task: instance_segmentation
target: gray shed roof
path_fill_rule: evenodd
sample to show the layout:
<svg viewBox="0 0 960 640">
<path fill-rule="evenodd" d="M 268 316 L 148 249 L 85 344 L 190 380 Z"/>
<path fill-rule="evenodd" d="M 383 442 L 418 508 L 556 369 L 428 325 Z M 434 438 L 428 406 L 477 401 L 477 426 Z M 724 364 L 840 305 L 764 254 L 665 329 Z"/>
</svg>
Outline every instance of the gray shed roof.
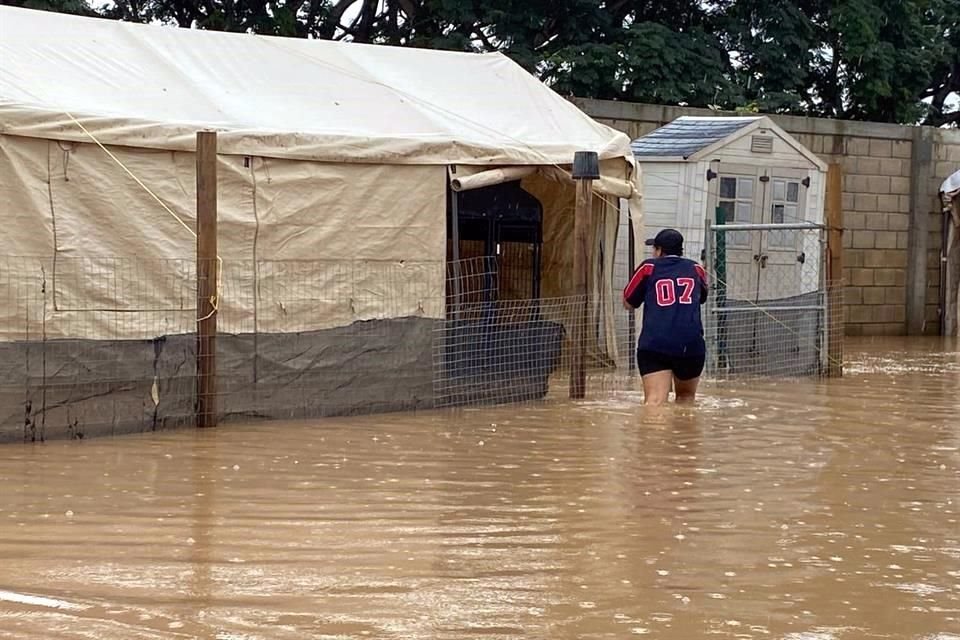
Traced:
<svg viewBox="0 0 960 640">
<path fill-rule="evenodd" d="M 664 126 L 657 129 L 652 132 L 633 141 L 631 145 L 635 157 L 681 157 L 686 159 L 701 150 L 729 136 L 760 119 L 759 117 L 699 117 L 683 116 Z"/>
</svg>

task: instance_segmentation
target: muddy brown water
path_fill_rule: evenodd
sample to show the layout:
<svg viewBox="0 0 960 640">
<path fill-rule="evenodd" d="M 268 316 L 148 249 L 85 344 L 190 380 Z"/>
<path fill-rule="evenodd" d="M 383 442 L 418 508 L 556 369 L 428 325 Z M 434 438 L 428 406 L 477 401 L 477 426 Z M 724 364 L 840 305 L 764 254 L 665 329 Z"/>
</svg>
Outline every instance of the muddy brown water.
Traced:
<svg viewBox="0 0 960 640">
<path fill-rule="evenodd" d="M 644 410 L 637 392 L 583 402 L 218 428 L 101 440 L 0 446 L 0 638 L 158 638 L 275 639 L 328 638 L 601 638 L 845 640 L 867 638 L 950 640 L 960 639 L 960 353 L 955 342 L 899 340 L 855 343 L 850 349 L 847 376 L 838 382 L 710 383 L 696 409 Z"/>
</svg>

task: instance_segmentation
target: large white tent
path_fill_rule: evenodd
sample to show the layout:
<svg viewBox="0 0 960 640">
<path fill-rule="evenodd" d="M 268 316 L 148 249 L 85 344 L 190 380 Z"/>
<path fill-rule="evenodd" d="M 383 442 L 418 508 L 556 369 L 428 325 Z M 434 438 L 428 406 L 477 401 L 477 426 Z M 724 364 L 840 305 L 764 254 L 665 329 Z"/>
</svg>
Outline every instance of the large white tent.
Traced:
<svg viewBox="0 0 960 640">
<path fill-rule="evenodd" d="M 179 29 L 0 7 L 0 360 L 11 365 L 0 369 L 0 436 L 27 433 L 27 424 L 73 438 L 79 429 L 152 428 L 191 420 L 194 392 L 196 133 L 215 130 L 218 140 L 219 298 L 218 373 L 224 413 L 275 417 L 434 406 L 438 358 L 478 361 L 489 371 L 477 379 L 488 398 L 541 396 L 558 357 L 555 339 L 569 319 L 507 327 L 482 349 L 470 341 L 488 334 L 464 329 L 461 354 L 433 350 L 449 324 L 448 269 L 458 256 L 447 222 L 458 219 L 453 193 L 515 180 L 539 204 L 535 297 L 555 299 L 572 295 L 575 186 L 568 173 L 576 151 L 597 152 L 601 172 L 590 222 L 593 252 L 589 287 L 598 300 L 588 347 L 602 363 L 617 350 L 612 331 L 614 246 L 622 203 L 631 202 L 636 233 L 641 233 L 637 174 L 628 137 L 594 121 L 502 55 L 480 55 Z M 529 367 L 511 372 L 519 358 Z"/>
<path fill-rule="evenodd" d="M 594 150 L 604 158 L 629 158 L 627 138 L 595 122 L 501 54 L 483 55 L 193 30 L 92 19 L 3 7 L 0 11 L 0 52 L 3 60 L 0 91 L 5 134 L 89 142 L 67 113 L 79 118 L 103 143 L 153 149 L 192 151 L 197 128 L 222 129 L 221 153 L 331 162 L 391 164 L 566 164 L 577 150 Z"/>
<path fill-rule="evenodd" d="M 388 311 L 377 307 L 309 313 L 298 329 L 337 326 L 358 319 L 423 310 L 431 317 L 442 316 L 447 182 L 453 165 L 461 178 L 487 169 L 521 165 L 534 168 L 522 185 L 544 203 L 544 296 L 567 295 L 570 283 L 573 188 L 564 171 L 577 151 L 596 151 L 602 160 L 595 234 L 600 243 L 616 231 L 618 197 L 640 201 L 628 137 L 596 122 L 500 54 L 481 55 L 203 31 L 127 23 L 0 7 L 0 196 L 5 231 L 0 237 L 0 255 L 57 258 L 57 309 L 154 308 L 182 295 L 176 277 L 159 273 L 118 292 L 82 271 L 65 277 L 66 269 L 102 269 L 98 259 L 124 257 L 160 261 L 193 256 L 194 192 L 194 145 L 198 129 L 219 132 L 220 254 L 233 281 L 242 282 L 247 274 L 229 271 L 232 263 L 263 260 L 392 261 L 421 266 L 410 271 L 426 292 Z M 17 340 L 17 308 L 0 310 L 0 335 Z M 224 309 L 239 319 L 252 312 L 239 297 L 224 296 Z M 70 331 L 96 338 L 102 329 L 73 318 Z M 257 331 L 283 330 L 265 309 L 257 317 Z M 593 286 L 600 292 L 610 270 L 597 263 Z M 328 297 L 339 287 L 357 286 L 340 280 L 321 283 Z M 298 312 L 295 301 L 284 309 L 282 321 L 289 325 Z M 141 337 L 136 322 L 125 322 L 128 335 L 110 337 Z M 363 284 L 365 291 L 377 290 L 373 274 Z M 46 330 L 58 333 L 53 318 Z"/>
</svg>

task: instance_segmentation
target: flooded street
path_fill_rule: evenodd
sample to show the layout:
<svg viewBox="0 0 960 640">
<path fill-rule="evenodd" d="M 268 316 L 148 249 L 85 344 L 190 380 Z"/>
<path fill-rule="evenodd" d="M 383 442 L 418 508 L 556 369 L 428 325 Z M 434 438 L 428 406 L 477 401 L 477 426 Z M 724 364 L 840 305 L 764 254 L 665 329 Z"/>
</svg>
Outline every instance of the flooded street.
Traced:
<svg viewBox="0 0 960 640">
<path fill-rule="evenodd" d="M 595 638 L 848 640 L 878 638 L 960 640 L 960 353 L 955 342 L 905 340 L 848 344 L 847 377 L 833 382 L 710 383 L 696 409 L 645 410 L 638 392 L 582 402 L 325 420 L 312 423 L 230 425 L 214 430 L 0 448 L 0 635 L 4 638 L 195 638 L 240 639 L 367 638 L 440 639 L 483 638 Z"/>
</svg>

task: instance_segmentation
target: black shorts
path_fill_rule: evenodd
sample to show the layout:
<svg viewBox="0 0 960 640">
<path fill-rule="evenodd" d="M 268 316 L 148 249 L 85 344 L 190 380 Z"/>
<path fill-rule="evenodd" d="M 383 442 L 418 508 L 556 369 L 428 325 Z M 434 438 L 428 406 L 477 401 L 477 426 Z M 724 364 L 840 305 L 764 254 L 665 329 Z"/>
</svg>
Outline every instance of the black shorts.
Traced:
<svg viewBox="0 0 960 640">
<path fill-rule="evenodd" d="M 699 377 L 702 373 L 705 363 L 705 356 L 701 355 L 692 357 L 672 356 L 645 350 L 637 350 L 637 357 L 638 370 L 642 376 L 662 371 L 671 371 L 678 380 L 685 381 Z"/>
</svg>

